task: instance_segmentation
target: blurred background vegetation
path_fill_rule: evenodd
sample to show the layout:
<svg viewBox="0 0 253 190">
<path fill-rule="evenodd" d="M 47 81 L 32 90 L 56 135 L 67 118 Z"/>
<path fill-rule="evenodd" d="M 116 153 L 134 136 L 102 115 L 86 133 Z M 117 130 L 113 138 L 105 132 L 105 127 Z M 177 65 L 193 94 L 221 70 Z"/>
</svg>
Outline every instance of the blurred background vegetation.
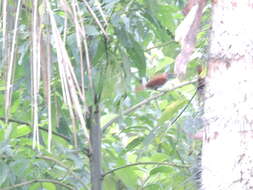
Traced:
<svg viewBox="0 0 253 190">
<path fill-rule="evenodd" d="M 103 190 L 196 190 L 195 176 L 196 158 L 200 151 L 199 144 L 192 137 L 201 125 L 199 117 L 201 111 L 196 96 L 187 109 L 184 109 L 195 92 L 197 85 L 191 84 L 157 96 L 160 92 L 149 90 L 137 92 L 135 88 L 153 76 L 166 70 L 173 72 L 175 58 L 180 51 L 180 45 L 174 41 L 175 31 L 184 17 L 182 10 L 186 2 L 182 0 L 50 0 L 46 0 L 1 0 L 0 35 L 0 72 L 0 120 L 0 189 L 44 190 L 65 189 L 90 189 L 89 141 L 87 140 L 90 114 L 94 105 L 99 107 L 99 122 L 103 130 L 101 147 L 102 155 Z M 205 11 L 196 49 L 184 80 L 189 81 L 197 77 L 196 66 L 204 62 L 207 43 L 207 33 L 209 12 Z M 146 100 L 146 102 L 132 110 L 133 106 Z M 151 102 L 147 100 L 157 95 Z"/>
</svg>

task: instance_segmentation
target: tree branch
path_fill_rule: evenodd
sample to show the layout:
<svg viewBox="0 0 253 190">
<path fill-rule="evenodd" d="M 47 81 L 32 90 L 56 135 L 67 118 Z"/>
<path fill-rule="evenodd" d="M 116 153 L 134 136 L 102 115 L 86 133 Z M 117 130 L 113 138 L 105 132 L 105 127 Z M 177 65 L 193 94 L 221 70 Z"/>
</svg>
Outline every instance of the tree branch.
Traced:
<svg viewBox="0 0 253 190">
<path fill-rule="evenodd" d="M 148 48 L 144 50 L 145 52 L 152 51 L 150 50 L 154 49 L 166 46 L 176 41 L 172 40 L 169 40 L 171 41 L 168 41 L 159 45 Z"/>
<path fill-rule="evenodd" d="M 173 163 L 165 162 L 136 162 L 138 163 L 134 163 L 123 166 L 116 168 L 113 169 L 103 174 L 102 177 L 106 177 L 104 176 L 114 173 L 116 171 L 129 167 L 140 165 L 163 165 L 176 167 L 183 168 L 189 168 L 190 166 L 185 165 L 181 165 Z"/>
<path fill-rule="evenodd" d="M 31 129 L 32 127 L 33 126 L 29 123 L 24 121 L 13 119 L 8 119 L 9 123 L 10 122 L 16 123 L 22 125 L 26 125 L 30 127 Z M 69 142 L 72 140 L 70 138 L 59 133 L 53 131 L 52 133 L 57 136 L 62 138 Z M 48 129 L 41 127 L 38 128 L 43 131 L 48 132 Z M 5 118 L 4 117 L 0 117 L 0 120 L 5 121 Z"/>
<path fill-rule="evenodd" d="M 132 112 L 146 104 L 153 100 L 158 98 L 169 92 L 174 90 L 185 86 L 191 84 L 195 83 L 199 80 L 197 79 L 196 79 L 189 81 L 180 83 L 180 84 L 174 87 L 160 91 L 160 93 L 154 95 L 140 102 L 124 111 L 119 115 L 116 116 L 108 122 L 103 126 L 103 131 L 104 133 L 109 126 L 110 126 L 120 118 L 123 116 L 121 115 L 127 115 Z"/>
<path fill-rule="evenodd" d="M 177 116 L 176 118 L 173 118 L 175 119 L 171 122 L 170 126 L 174 125 L 174 124 L 181 116 L 186 110 L 189 106 L 196 95 L 198 91 L 198 90 L 197 88 L 191 98 L 185 106 Z"/>
<path fill-rule="evenodd" d="M 71 186 L 63 183 L 57 180 L 49 179 L 34 179 L 32 180 L 27 181 L 17 184 L 15 184 L 15 185 L 3 188 L 0 189 L 3 190 L 8 190 L 15 189 L 19 187 L 20 187 L 34 183 L 41 182 L 45 182 L 52 183 L 58 185 L 59 185 L 66 188 L 67 189 L 71 190 L 75 190 L 74 187 Z"/>
</svg>

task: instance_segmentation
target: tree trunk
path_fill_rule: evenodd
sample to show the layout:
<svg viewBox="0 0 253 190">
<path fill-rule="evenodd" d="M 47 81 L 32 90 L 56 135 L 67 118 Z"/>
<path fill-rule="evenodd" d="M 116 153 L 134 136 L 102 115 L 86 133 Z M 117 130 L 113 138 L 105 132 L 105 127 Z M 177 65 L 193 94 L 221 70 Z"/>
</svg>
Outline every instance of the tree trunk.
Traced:
<svg viewBox="0 0 253 190">
<path fill-rule="evenodd" d="M 91 117 L 92 121 L 90 129 L 90 165 L 91 189 L 93 190 L 102 190 L 102 178 L 101 159 L 101 132 L 100 119 L 99 108 L 97 104 L 94 114 L 94 119 L 92 115 Z"/>
<path fill-rule="evenodd" d="M 206 85 L 204 113 L 205 131 L 202 154 L 202 190 L 246 190 L 253 189 L 253 134 L 252 130 L 253 118 L 253 26 L 252 22 L 253 16 L 253 0 L 213 0 L 212 21 L 212 25 L 208 69 L 208 75 L 206 79 Z"/>
</svg>

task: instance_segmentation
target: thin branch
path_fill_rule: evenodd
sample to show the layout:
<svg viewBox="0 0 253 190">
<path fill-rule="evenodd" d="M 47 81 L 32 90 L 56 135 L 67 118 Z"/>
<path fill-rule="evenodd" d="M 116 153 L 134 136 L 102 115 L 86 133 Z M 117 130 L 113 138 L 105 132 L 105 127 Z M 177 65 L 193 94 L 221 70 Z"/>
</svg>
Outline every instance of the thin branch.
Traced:
<svg viewBox="0 0 253 190">
<path fill-rule="evenodd" d="M 42 159 L 54 162 L 60 166 L 64 168 L 76 179 L 77 179 L 85 188 L 86 184 L 84 184 L 83 180 L 78 176 L 70 169 L 64 164 L 60 161 L 54 158 L 47 156 L 36 156 L 36 158 L 41 159 Z"/>
<path fill-rule="evenodd" d="M 113 118 L 113 119 L 106 123 L 103 127 L 103 132 L 105 132 L 107 128 L 113 124 L 115 122 L 122 117 L 122 115 L 127 115 L 132 112 L 136 110 L 146 104 L 160 97 L 169 92 L 174 90 L 185 86 L 191 84 L 195 83 L 199 80 L 195 79 L 190 81 L 180 83 L 180 84 L 171 88 L 160 91 L 160 93 L 154 95 L 140 102 L 133 106 L 128 109 L 127 109 L 121 113 L 121 115 L 118 115 Z"/>
<path fill-rule="evenodd" d="M 91 15 L 94 19 L 96 23 L 99 27 L 106 38 L 109 39 L 109 37 L 107 33 L 103 27 L 101 23 L 96 15 L 92 9 L 89 4 L 86 0 L 83 0 L 83 3 L 84 1 L 86 8 L 87 6 L 87 9 L 90 13 Z"/>
<path fill-rule="evenodd" d="M 26 125 L 32 128 L 32 125 L 29 123 L 24 121 L 13 119 L 8 119 L 8 122 L 11 122 L 16 123 L 22 125 Z M 66 136 L 63 135 L 59 133 L 53 131 L 53 133 L 52 131 L 53 135 L 55 135 L 64 139 L 69 142 L 72 140 Z M 39 127 L 40 130 L 47 132 L 48 130 L 47 128 Z M 5 121 L 5 118 L 4 117 L 0 117 L 0 120 Z"/>
<path fill-rule="evenodd" d="M 123 166 L 116 168 L 113 169 L 103 174 L 102 177 L 106 177 L 104 176 L 114 173 L 116 171 L 129 167 L 140 165 L 163 165 L 175 167 L 182 168 L 188 168 L 191 166 L 185 165 L 181 165 L 173 163 L 165 162 L 136 162 L 138 163 L 134 163 Z"/>
<path fill-rule="evenodd" d="M 98 10 L 100 13 L 105 24 L 105 28 L 106 30 L 106 26 L 110 25 L 109 24 L 106 18 L 106 16 L 103 10 L 100 2 L 98 1 L 100 0 L 96 0 L 95 2 L 95 6 L 99 9 Z"/>
<path fill-rule="evenodd" d="M 3 72 L 7 69 L 5 67 L 7 66 L 8 60 L 8 54 L 9 54 L 7 46 L 8 42 L 7 33 L 7 12 L 8 2 L 7 0 L 3 0 L 2 3 L 1 12 L 2 10 L 1 20 L 1 24 L 2 40 L 2 65 L 5 65 L 2 68 L 0 75 L 1 76 L 5 73 Z M 4 67 L 5 69 L 3 69 Z"/>
<path fill-rule="evenodd" d="M 194 98 L 197 94 L 199 90 L 203 88 L 205 86 L 204 82 L 203 84 L 199 84 L 198 85 L 198 86 L 191 98 L 185 106 L 172 122 L 170 123 L 169 127 L 173 125 L 181 116 L 186 110 L 189 106 Z M 198 82 L 199 83 L 199 79 L 198 80 L 197 78 Z"/>
<path fill-rule="evenodd" d="M 15 56 L 15 49 L 17 41 L 18 29 L 20 10 L 21 4 L 21 0 L 19 0 L 18 3 L 16 11 L 14 28 L 12 36 L 13 35 L 11 44 L 10 55 L 10 59 L 8 62 L 7 74 L 5 79 L 6 81 L 5 86 L 6 84 L 5 97 L 5 109 L 4 107 L 5 112 L 6 122 L 8 121 L 9 111 L 12 101 L 13 84 L 14 76 L 13 77 L 15 66 L 15 60 L 14 62 Z M 7 2 L 3 2 L 5 7 L 6 5 L 7 7 Z M 2 27 L 6 27 L 7 26 L 5 22 L 4 24 L 6 25 Z M 8 52 L 7 52 L 8 54 L 10 53 Z M 8 8 L 6 7 L 3 8 Z M 5 30 L 4 32 L 6 32 Z M 5 46 L 4 48 L 6 48 Z"/>
<path fill-rule="evenodd" d="M 59 185 L 66 188 L 67 189 L 71 190 L 75 190 L 75 188 L 69 185 L 63 183 L 57 180 L 49 179 L 34 179 L 32 180 L 27 181 L 17 184 L 15 184 L 15 185 L 3 188 L 0 189 L 2 190 L 6 190 L 17 189 L 19 187 L 25 186 L 33 183 L 37 183 L 40 182 L 38 183 L 45 182 L 52 183 L 58 185 Z"/>
<path fill-rule="evenodd" d="M 40 51 L 41 47 L 41 43 L 39 43 L 41 39 L 41 31 L 40 22 L 39 18 L 40 18 L 39 8 L 39 4 L 38 0 L 34 0 L 32 6 L 33 11 L 32 12 L 32 47 L 31 51 L 32 55 L 31 70 L 31 84 L 32 88 L 31 93 L 31 101 L 32 99 L 31 106 L 32 110 L 33 128 L 33 141 L 32 146 L 34 150 L 37 147 L 38 150 L 40 150 L 39 126 L 39 94 L 40 84 L 41 76 L 40 78 L 41 70 L 41 53 Z"/>
<path fill-rule="evenodd" d="M 171 123 L 170 126 L 172 126 L 181 116 L 186 110 L 189 106 L 196 95 L 198 91 L 198 90 L 197 88 L 191 98 L 185 106 L 177 116 Z"/>
<path fill-rule="evenodd" d="M 48 14 L 50 15 L 50 21 L 52 28 L 52 33 L 53 39 L 55 42 L 56 51 L 59 70 L 60 71 L 61 85 L 64 93 L 62 94 L 65 94 L 64 98 L 64 102 L 68 105 L 69 111 L 73 110 L 73 112 L 79 119 L 80 124 L 84 131 L 84 135 L 89 142 L 89 139 L 88 130 L 87 130 L 84 116 L 86 111 L 87 110 L 82 108 L 86 103 L 83 95 L 80 89 L 76 74 L 67 51 L 64 44 L 59 30 L 57 25 L 51 5 L 49 0 L 45 0 Z"/>
<path fill-rule="evenodd" d="M 150 50 L 154 49 L 166 46 L 176 41 L 172 40 L 171 40 L 166 42 L 165 42 L 159 45 L 148 48 L 144 50 L 145 52 L 152 51 Z"/>
<path fill-rule="evenodd" d="M 27 122 L 19 120 L 13 119 L 8 119 L 8 122 L 18 123 L 17 124 L 31 126 L 31 124 Z M 5 118 L 4 117 L 0 117 L 0 120 L 5 121 Z"/>
</svg>

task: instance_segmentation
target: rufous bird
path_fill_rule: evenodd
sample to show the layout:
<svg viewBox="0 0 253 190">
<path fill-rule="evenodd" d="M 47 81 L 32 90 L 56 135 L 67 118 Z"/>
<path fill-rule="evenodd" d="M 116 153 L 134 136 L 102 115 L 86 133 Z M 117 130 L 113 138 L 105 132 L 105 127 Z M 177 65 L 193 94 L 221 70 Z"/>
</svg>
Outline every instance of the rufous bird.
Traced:
<svg viewBox="0 0 253 190">
<path fill-rule="evenodd" d="M 168 80 L 169 79 L 174 78 L 175 76 L 174 74 L 165 72 L 165 73 L 160 74 L 156 75 L 150 79 L 147 83 L 136 88 L 136 91 L 140 91 L 145 89 L 148 88 L 146 89 L 151 89 L 156 90 L 164 85 Z"/>
</svg>

